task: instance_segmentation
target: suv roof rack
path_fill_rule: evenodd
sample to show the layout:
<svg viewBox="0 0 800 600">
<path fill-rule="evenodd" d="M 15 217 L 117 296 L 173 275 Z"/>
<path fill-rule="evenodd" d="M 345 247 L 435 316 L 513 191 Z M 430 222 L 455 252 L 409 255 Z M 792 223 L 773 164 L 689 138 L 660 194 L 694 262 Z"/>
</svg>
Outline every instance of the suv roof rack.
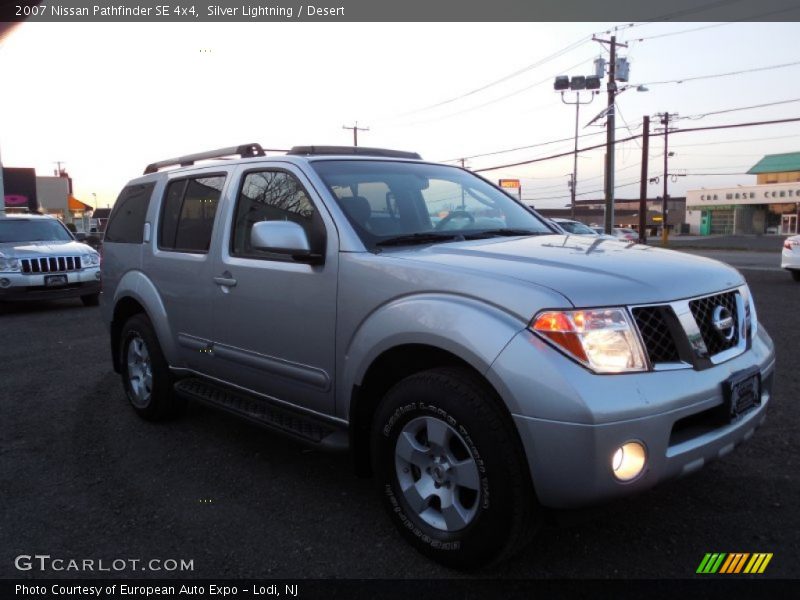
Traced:
<svg viewBox="0 0 800 600">
<path fill-rule="evenodd" d="M 410 152 L 387 149 L 353 146 L 295 146 L 290 149 L 288 155 L 356 155 L 386 157 L 396 158 L 415 159 L 420 160 L 421 156 L 415 152 Z"/>
<path fill-rule="evenodd" d="M 144 171 L 144 175 L 156 172 L 162 168 L 175 165 L 184 166 L 189 166 L 194 165 L 195 161 L 222 158 L 230 156 L 237 155 L 243 158 L 261 156 L 266 156 L 265 150 L 257 143 L 250 143 L 241 145 L 187 155 L 170 159 L 160 161 L 149 164 Z"/>
</svg>

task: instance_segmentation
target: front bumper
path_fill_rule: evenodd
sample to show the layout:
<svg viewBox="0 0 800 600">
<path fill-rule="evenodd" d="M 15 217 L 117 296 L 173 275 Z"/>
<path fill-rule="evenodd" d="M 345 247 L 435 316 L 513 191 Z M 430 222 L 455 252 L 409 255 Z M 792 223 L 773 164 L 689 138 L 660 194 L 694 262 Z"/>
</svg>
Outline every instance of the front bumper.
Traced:
<svg viewBox="0 0 800 600">
<path fill-rule="evenodd" d="M 701 371 L 690 369 L 614 375 L 595 375 L 571 361 L 526 331 L 519 333 L 507 346 L 490 369 L 489 377 L 508 404 L 525 450 L 535 489 L 541 504 L 555 508 L 566 508 L 587 505 L 647 489 L 662 481 L 696 471 L 709 461 L 724 456 L 740 443 L 748 439 L 763 422 L 771 397 L 775 359 L 772 341 L 760 326 L 750 349 L 729 361 Z M 722 383 L 736 373 L 756 366 L 761 374 L 761 403 L 731 422 L 721 425 L 718 416 L 724 402 Z M 642 474 L 631 482 L 622 482 L 613 477 L 612 456 L 620 445 L 633 440 L 640 441 L 646 448 L 647 463 Z"/>
<path fill-rule="evenodd" d="M 26 274 L 18 273 L 0 273 L 0 279 L 8 280 L 8 284 L 0 286 L 0 301 L 33 301 L 68 298 L 100 293 L 100 267 L 89 267 L 80 270 L 63 273 Z M 51 275 L 67 275 L 67 284 L 50 287 L 45 285 L 45 277 Z"/>
</svg>

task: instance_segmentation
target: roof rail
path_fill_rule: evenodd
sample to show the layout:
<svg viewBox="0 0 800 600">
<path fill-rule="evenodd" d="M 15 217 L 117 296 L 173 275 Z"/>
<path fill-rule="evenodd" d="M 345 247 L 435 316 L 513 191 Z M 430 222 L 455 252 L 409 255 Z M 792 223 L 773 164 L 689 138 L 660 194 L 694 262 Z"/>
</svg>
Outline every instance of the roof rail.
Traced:
<svg viewBox="0 0 800 600">
<path fill-rule="evenodd" d="M 295 146 L 287 153 L 290 155 L 355 155 L 384 157 L 414 159 L 420 160 L 421 156 L 415 152 L 410 152 L 386 149 L 354 146 Z"/>
<path fill-rule="evenodd" d="M 242 158 L 261 156 L 266 156 L 264 149 L 257 143 L 250 143 L 237 146 L 197 153 L 160 161 L 149 164 L 144 171 L 144 175 L 156 172 L 162 168 L 175 165 L 184 166 L 189 166 L 194 165 L 195 161 L 222 158 L 234 155 L 238 155 Z"/>
</svg>

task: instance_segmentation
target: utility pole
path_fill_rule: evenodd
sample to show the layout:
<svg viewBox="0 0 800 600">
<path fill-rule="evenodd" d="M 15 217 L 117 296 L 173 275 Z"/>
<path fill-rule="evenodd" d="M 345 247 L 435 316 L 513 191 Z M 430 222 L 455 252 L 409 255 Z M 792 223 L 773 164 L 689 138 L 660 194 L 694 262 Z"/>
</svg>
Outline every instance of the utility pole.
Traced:
<svg viewBox="0 0 800 600">
<path fill-rule="evenodd" d="M 369 131 L 369 128 L 359 128 L 357 120 L 353 126 L 343 126 L 343 129 L 349 129 L 353 131 L 353 146 L 356 147 L 358 146 L 358 131 Z"/>
<path fill-rule="evenodd" d="M 616 65 L 617 59 L 616 50 L 617 46 L 628 48 L 626 43 L 616 43 L 616 36 L 611 36 L 609 41 L 594 37 L 593 40 L 610 46 L 609 74 L 607 88 L 608 97 L 606 126 L 607 130 L 605 176 L 606 183 L 605 188 L 605 232 L 611 235 L 614 225 L 614 199 L 615 149 L 615 112 L 614 105 L 617 92 L 616 79 Z"/>
<path fill-rule="evenodd" d="M 668 230 L 668 181 L 669 177 L 668 166 L 669 153 L 668 144 L 668 134 L 670 130 L 669 123 L 671 119 L 677 117 L 677 113 L 670 114 L 667 110 L 666 112 L 657 114 L 663 127 L 664 137 L 664 161 L 663 184 L 662 211 L 662 246 L 667 246 L 669 233 Z"/>
<path fill-rule="evenodd" d="M 639 208 L 639 241 L 643 244 L 647 244 L 647 199 L 648 171 L 649 149 L 649 137 L 650 117 L 646 115 L 643 118 L 642 158 L 641 163 L 640 199 Z"/>
<path fill-rule="evenodd" d="M 576 200 L 577 166 L 578 162 L 578 142 L 579 120 L 579 108 L 581 104 L 588 104 L 593 101 L 595 92 L 590 92 L 590 98 L 588 102 L 580 102 L 580 91 L 576 92 L 576 102 L 567 102 L 564 97 L 564 93 L 562 90 L 561 95 L 561 99 L 564 104 L 570 105 L 574 104 L 576 108 L 575 119 L 574 157 L 573 160 L 573 172 L 571 176 L 570 188 L 571 192 L 571 219 L 575 220 Z"/>
<path fill-rule="evenodd" d="M 60 177 L 62 173 L 62 165 L 66 163 L 63 161 L 53 161 L 55 162 L 53 163 L 57 165 L 57 169 L 55 173 L 55 176 Z"/>
</svg>

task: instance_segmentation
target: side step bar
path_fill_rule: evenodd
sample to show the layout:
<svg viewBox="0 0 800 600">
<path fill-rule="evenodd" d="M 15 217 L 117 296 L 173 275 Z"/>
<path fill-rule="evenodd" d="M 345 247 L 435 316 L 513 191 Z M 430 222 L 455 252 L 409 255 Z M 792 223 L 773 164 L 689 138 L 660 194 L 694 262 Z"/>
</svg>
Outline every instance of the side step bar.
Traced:
<svg viewBox="0 0 800 600">
<path fill-rule="evenodd" d="M 174 386 L 175 392 L 184 397 L 214 407 L 219 408 L 255 423 L 326 450 L 346 450 L 348 446 L 348 433 L 345 427 L 273 403 L 268 400 L 235 390 L 197 378 L 188 378 L 177 381 Z"/>
</svg>

